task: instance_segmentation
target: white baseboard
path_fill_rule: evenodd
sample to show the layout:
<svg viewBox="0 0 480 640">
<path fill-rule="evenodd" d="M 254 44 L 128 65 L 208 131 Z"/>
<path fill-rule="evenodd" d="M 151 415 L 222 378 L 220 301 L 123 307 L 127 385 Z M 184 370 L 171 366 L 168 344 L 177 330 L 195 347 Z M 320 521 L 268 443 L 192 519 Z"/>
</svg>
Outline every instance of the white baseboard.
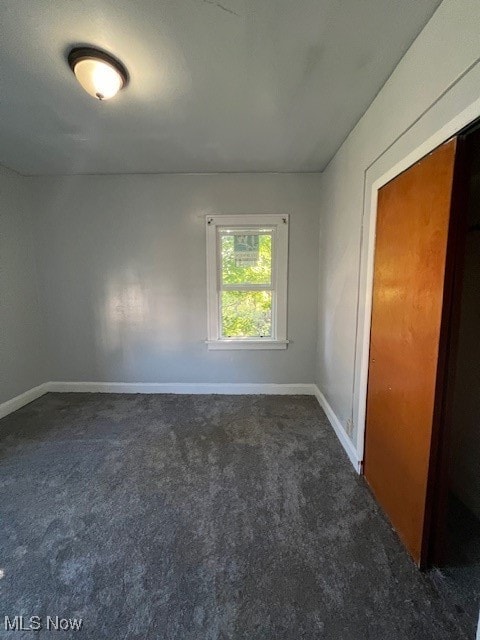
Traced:
<svg viewBox="0 0 480 640">
<path fill-rule="evenodd" d="M 311 395 L 315 395 L 315 385 L 307 383 L 303 384 L 280 384 L 268 383 L 264 384 L 248 383 L 124 383 L 102 382 L 49 382 L 48 390 L 54 392 L 85 392 L 108 393 L 131 393 L 154 394 L 168 393 L 175 394 L 221 394 L 236 395 L 240 394 Z"/>
<path fill-rule="evenodd" d="M 335 432 L 357 473 L 361 474 L 361 461 L 358 456 L 357 452 L 353 443 L 325 397 L 316 385 L 313 386 L 315 390 L 314 394 L 325 413 Z"/>
<path fill-rule="evenodd" d="M 43 383 L 11 399 L 0 404 L 0 419 L 28 404 L 40 397 L 49 391 L 49 383 Z"/>
</svg>

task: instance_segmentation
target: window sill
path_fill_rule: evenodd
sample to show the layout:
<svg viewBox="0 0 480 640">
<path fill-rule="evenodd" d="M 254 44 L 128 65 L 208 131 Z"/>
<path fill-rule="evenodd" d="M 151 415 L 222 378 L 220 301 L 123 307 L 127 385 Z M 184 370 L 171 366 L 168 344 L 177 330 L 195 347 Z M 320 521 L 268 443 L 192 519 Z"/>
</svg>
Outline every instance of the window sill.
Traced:
<svg viewBox="0 0 480 640">
<path fill-rule="evenodd" d="M 207 340 L 206 343 L 209 350 L 273 350 L 286 349 L 289 342 L 288 340 L 238 340 L 226 339 L 224 340 Z"/>
</svg>

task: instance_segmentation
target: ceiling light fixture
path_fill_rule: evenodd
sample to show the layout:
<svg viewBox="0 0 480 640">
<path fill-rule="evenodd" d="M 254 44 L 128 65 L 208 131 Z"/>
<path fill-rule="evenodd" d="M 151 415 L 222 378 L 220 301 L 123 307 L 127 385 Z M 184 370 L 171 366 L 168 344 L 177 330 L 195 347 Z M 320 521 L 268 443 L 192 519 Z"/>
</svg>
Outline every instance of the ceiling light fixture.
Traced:
<svg viewBox="0 0 480 640">
<path fill-rule="evenodd" d="M 103 51 L 92 47 L 77 47 L 72 49 L 68 55 L 68 63 L 78 81 L 87 93 L 101 101 L 109 99 L 115 96 L 128 82 L 128 74 L 126 69 L 120 61 Z"/>
</svg>

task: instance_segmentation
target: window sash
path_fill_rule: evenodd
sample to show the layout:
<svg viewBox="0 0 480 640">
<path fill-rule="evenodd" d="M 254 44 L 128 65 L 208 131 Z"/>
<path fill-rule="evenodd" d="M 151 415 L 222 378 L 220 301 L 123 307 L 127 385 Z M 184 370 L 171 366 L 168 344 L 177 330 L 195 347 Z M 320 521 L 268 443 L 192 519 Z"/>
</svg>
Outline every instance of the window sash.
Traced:
<svg viewBox="0 0 480 640">
<path fill-rule="evenodd" d="M 218 288 L 219 293 L 223 291 L 275 291 L 275 287 L 273 285 L 263 284 L 248 284 L 234 284 L 230 285 L 224 284 L 220 284 Z"/>
</svg>

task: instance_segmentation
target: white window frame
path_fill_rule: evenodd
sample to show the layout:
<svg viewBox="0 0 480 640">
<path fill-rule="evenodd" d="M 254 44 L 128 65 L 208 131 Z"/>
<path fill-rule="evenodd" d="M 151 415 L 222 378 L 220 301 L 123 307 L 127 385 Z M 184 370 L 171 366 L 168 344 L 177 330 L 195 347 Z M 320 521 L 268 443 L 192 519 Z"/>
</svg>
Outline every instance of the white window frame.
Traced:
<svg viewBox="0 0 480 640">
<path fill-rule="evenodd" d="M 289 216 L 276 214 L 243 214 L 239 215 L 206 215 L 207 262 L 208 338 L 206 342 L 210 350 L 255 349 L 286 349 L 288 344 L 287 335 L 287 295 L 288 273 L 288 238 Z M 221 257 L 218 230 L 225 227 L 235 229 L 246 229 L 269 228 L 273 229 L 272 239 L 273 243 L 272 252 L 272 336 L 261 338 L 225 338 L 221 336 L 220 317 L 220 281 Z"/>
</svg>

